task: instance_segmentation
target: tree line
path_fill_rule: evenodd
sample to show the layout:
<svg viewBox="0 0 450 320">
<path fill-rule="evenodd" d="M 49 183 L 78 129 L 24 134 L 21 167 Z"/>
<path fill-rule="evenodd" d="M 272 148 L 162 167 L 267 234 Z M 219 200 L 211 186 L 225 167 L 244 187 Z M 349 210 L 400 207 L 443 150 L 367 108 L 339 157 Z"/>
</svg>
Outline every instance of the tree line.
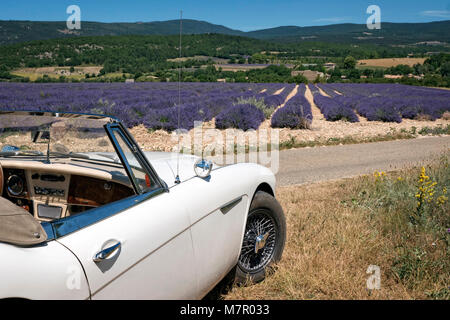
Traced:
<svg viewBox="0 0 450 320">
<path fill-rule="evenodd" d="M 138 81 L 148 81 L 156 78 L 160 81 L 171 81 L 178 80 L 178 69 L 183 68 L 182 81 L 216 81 L 221 78 L 231 82 L 305 82 L 302 76 L 292 77 L 289 69 L 282 65 L 287 63 L 296 64 L 298 71 L 302 69 L 301 64 L 306 61 L 320 62 L 313 70 L 326 71 L 321 64 L 331 61 L 337 62 L 339 67 L 330 74 L 333 81 L 340 81 L 344 78 L 360 82 L 362 74 L 368 82 L 383 79 L 382 70 L 361 70 L 351 66 L 353 60 L 379 58 L 403 57 L 412 52 L 417 56 L 423 56 L 429 48 L 425 46 L 405 47 L 397 47 L 365 44 L 361 45 L 313 42 L 287 43 L 260 40 L 237 36 L 218 34 L 183 35 L 182 57 L 187 58 L 183 61 L 172 60 L 179 56 L 179 36 L 136 35 L 81 37 L 62 39 L 43 40 L 4 46 L 0 46 L 0 80 L 13 81 L 30 81 L 25 77 L 14 76 L 11 71 L 21 68 L 55 67 L 102 66 L 99 74 L 88 74 L 81 81 L 122 81 L 131 77 Z M 435 60 L 440 58 L 432 56 L 427 64 L 415 66 L 411 69 L 400 66 L 386 72 L 405 74 L 425 74 L 439 85 L 445 85 L 448 78 L 448 61 Z M 226 72 L 214 67 L 215 62 L 211 59 L 201 60 L 193 59 L 194 55 L 227 59 L 230 63 L 245 64 L 278 64 L 265 69 L 234 72 Z M 62 81 L 80 81 L 75 79 L 63 76 L 56 78 L 42 76 L 37 79 L 38 82 Z M 118 74 L 117 76 L 103 77 L 108 74 Z"/>
</svg>

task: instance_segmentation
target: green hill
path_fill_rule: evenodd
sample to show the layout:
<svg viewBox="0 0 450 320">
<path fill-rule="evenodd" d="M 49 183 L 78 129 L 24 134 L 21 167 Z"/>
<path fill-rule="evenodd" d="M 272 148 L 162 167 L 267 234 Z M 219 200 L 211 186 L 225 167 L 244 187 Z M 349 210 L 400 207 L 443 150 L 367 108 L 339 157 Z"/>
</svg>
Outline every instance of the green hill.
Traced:
<svg viewBox="0 0 450 320">
<path fill-rule="evenodd" d="M 111 36 L 124 35 L 172 35 L 179 34 L 179 20 L 149 22 L 123 23 L 114 23 L 82 22 L 82 26 L 81 30 L 68 30 L 65 22 L 15 21 L 0 21 L 0 44 L 9 44 L 21 42 L 59 38 L 66 38 L 78 36 L 103 36 L 107 35 Z M 187 19 L 183 21 L 183 34 L 197 34 L 214 33 L 232 35 L 243 35 L 244 33 L 240 31 L 230 29 L 223 26 L 217 25 L 202 21 L 192 20 Z"/>
<path fill-rule="evenodd" d="M 259 39 L 287 42 L 303 42 L 307 41 L 324 42 L 333 42 L 363 44 L 367 43 L 376 44 L 395 44 L 408 45 L 424 42 L 439 42 L 450 43 L 450 21 L 445 21 L 426 23 L 382 23 L 382 30 L 368 30 L 366 25 L 356 24 L 338 24 L 334 25 L 306 27 L 288 26 L 245 32 L 206 22 L 186 19 L 183 23 L 183 34 L 203 34 L 212 33 L 242 36 Z M 153 35 L 174 35 L 179 33 L 179 21 L 175 20 L 165 21 L 126 23 L 114 23 L 82 22 L 81 30 L 67 31 L 66 22 L 14 21 L 0 21 L 0 45 L 29 41 L 80 36 Z"/>
<path fill-rule="evenodd" d="M 450 42 L 450 21 L 439 21 L 441 22 L 421 23 L 383 23 L 381 30 L 368 30 L 366 25 L 352 24 L 340 24 L 324 26 L 306 27 L 288 26 L 249 32 L 245 36 L 262 39 L 274 39 L 295 42 L 308 40 L 312 41 L 329 42 L 360 43 L 393 44 L 414 44 L 429 41 Z"/>
</svg>

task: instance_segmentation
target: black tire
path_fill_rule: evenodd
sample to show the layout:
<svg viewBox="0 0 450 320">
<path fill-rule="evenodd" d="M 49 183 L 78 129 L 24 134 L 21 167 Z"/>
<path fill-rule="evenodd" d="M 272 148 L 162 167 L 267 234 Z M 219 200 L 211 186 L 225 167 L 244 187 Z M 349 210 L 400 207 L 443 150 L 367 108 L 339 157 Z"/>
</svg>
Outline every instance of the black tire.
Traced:
<svg viewBox="0 0 450 320">
<path fill-rule="evenodd" d="M 254 197 L 249 210 L 242 248 L 238 263 L 236 267 L 235 280 L 237 284 L 244 284 L 250 282 L 256 283 L 265 279 L 267 272 L 271 269 L 272 265 L 281 259 L 285 244 L 286 238 L 286 222 L 282 207 L 272 195 L 262 191 L 258 191 Z M 264 246 L 256 249 L 256 243 Z M 261 233 L 258 237 L 254 235 Z M 254 241 L 254 248 L 252 246 Z M 272 225 L 272 227 L 267 226 Z"/>
</svg>

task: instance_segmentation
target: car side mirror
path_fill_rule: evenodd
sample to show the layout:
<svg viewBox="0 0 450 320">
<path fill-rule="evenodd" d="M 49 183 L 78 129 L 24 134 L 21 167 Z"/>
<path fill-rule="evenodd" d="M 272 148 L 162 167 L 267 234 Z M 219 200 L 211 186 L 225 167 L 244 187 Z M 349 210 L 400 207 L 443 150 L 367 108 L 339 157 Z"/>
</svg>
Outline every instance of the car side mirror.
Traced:
<svg viewBox="0 0 450 320">
<path fill-rule="evenodd" d="M 194 170 L 197 176 L 204 179 L 208 177 L 209 177 L 213 167 L 213 163 L 211 161 L 203 159 L 200 159 L 196 161 L 194 165 Z"/>
</svg>

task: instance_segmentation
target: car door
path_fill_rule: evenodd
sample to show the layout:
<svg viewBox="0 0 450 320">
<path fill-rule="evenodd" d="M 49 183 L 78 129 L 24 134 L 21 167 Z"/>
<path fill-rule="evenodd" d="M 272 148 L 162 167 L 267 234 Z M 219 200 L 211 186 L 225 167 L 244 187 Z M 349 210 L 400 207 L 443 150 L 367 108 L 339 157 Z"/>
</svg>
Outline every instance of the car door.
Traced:
<svg viewBox="0 0 450 320">
<path fill-rule="evenodd" d="M 162 193 L 140 203 L 113 216 L 63 237 L 57 240 L 75 254 L 83 266 L 88 280 L 92 299 L 188 299 L 196 296 L 197 288 L 193 250 L 188 217 L 184 208 L 179 206 L 177 199 L 176 190 L 169 193 Z M 103 260 L 98 254 L 106 249 Z M 130 205 L 139 200 L 130 199 Z M 106 205 L 104 210 L 114 209 Z M 107 249 L 113 250 L 109 256 Z"/>
<path fill-rule="evenodd" d="M 194 178 L 182 184 L 191 196 L 185 203 L 189 204 L 187 208 L 192 223 L 191 230 L 195 254 L 200 296 L 207 294 L 230 270 L 237 262 L 240 252 L 243 232 L 245 227 L 246 215 L 248 204 L 248 196 L 244 187 L 237 184 L 231 168 L 222 168 L 213 172 L 209 179 Z M 195 190 L 194 192 L 187 190 Z"/>
<path fill-rule="evenodd" d="M 103 215 L 108 217 L 59 238 L 59 242 L 68 248 L 77 256 L 84 268 L 89 284 L 92 299 L 188 299 L 197 297 L 198 291 L 196 279 L 194 255 L 191 236 L 189 215 L 184 205 L 180 205 L 183 200 L 183 194 L 180 189 L 174 188 L 169 192 L 162 189 L 155 189 L 144 192 L 140 190 L 146 179 L 138 176 L 144 171 L 136 166 L 141 160 L 132 158 L 134 146 L 119 126 L 110 126 L 109 132 L 119 155 L 139 195 L 83 213 L 83 220 Z M 57 232 L 64 233 L 65 228 L 76 226 L 76 222 L 67 223 L 63 226 L 54 225 Z"/>
</svg>

